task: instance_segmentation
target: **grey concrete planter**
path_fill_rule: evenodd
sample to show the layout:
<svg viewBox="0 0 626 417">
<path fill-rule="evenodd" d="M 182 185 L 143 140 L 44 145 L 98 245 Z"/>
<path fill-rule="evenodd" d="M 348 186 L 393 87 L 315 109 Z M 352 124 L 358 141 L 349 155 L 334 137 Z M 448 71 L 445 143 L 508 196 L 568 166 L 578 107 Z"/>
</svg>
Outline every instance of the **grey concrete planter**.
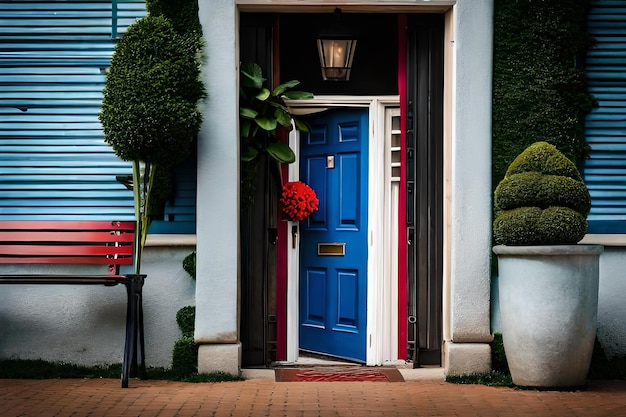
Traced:
<svg viewBox="0 0 626 417">
<path fill-rule="evenodd" d="M 561 245 L 557 246 L 496 246 L 493 250 L 498 256 L 498 273 L 502 336 L 507 359 L 514 384 L 521 386 L 563 388 L 585 385 L 592 354 L 596 332 L 599 276 L 599 257 L 603 250 L 603 245 Z"/>
</svg>

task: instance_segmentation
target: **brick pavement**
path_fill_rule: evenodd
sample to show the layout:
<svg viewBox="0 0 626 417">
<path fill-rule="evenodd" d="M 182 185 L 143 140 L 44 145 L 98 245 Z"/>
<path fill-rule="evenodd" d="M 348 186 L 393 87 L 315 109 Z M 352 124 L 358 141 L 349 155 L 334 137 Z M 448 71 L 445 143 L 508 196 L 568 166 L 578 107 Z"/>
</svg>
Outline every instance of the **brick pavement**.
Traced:
<svg viewBox="0 0 626 417">
<path fill-rule="evenodd" d="M 388 416 L 581 416 L 626 416 L 626 381 L 592 381 L 584 392 L 549 392 L 516 390 L 508 388 L 450 384 L 439 380 L 410 380 L 398 383 L 378 382 L 275 382 L 271 379 L 256 378 L 240 382 L 212 383 L 186 383 L 166 381 L 131 380 L 129 389 L 120 389 L 119 380 L 107 379 L 32 380 L 0 380 L 0 416 L 20 417 L 105 416 L 142 416 L 177 417 L 200 416 L 259 417 L 308 417 L 331 416 L 377 417 Z"/>
</svg>

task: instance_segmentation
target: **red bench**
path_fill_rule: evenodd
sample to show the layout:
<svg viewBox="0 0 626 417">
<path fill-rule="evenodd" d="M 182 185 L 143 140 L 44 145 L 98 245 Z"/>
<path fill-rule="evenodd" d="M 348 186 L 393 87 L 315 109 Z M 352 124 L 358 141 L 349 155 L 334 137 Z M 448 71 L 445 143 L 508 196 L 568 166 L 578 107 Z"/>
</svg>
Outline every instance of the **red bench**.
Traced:
<svg viewBox="0 0 626 417">
<path fill-rule="evenodd" d="M 126 288 L 128 297 L 127 302 L 125 344 L 121 379 L 123 388 L 127 388 L 131 367 L 136 368 L 138 343 L 141 360 L 141 377 L 146 378 L 142 299 L 142 291 L 145 275 L 127 274 L 120 274 L 120 265 L 133 265 L 135 233 L 135 221 L 0 221 L 0 264 L 100 264 L 109 271 L 101 275 L 49 274 L 8 274 L 0 273 L 0 284 L 50 284 L 115 286 L 122 283 Z"/>
</svg>

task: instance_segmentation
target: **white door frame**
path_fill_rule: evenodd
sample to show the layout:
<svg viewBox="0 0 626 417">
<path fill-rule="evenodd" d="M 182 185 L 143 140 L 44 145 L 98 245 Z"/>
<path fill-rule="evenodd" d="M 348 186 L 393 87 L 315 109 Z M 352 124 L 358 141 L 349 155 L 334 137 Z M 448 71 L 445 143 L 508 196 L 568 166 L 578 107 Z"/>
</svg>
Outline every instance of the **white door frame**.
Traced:
<svg viewBox="0 0 626 417">
<path fill-rule="evenodd" d="M 397 257 L 385 250 L 385 235 L 392 220 L 385 215 L 385 202 L 388 196 L 385 171 L 390 169 L 384 140 L 385 118 L 385 108 L 399 106 L 399 96 L 320 96 L 309 100 L 299 100 L 287 101 L 293 114 L 308 114 L 318 112 L 334 107 L 341 108 L 368 108 L 368 141 L 369 145 L 368 158 L 368 227 L 367 231 L 368 245 L 367 278 L 367 331 L 366 364 L 370 366 L 381 365 L 385 362 L 397 360 L 397 309 L 395 317 L 384 308 L 387 303 L 397 302 L 386 288 L 392 287 L 398 277 L 385 273 L 391 263 L 397 263 Z M 287 266 L 287 362 L 297 362 L 299 355 L 299 245 L 288 243 Z M 299 133 L 293 130 L 289 137 L 289 144 L 296 154 L 296 162 L 289 165 L 288 181 L 299 180 Z M 291 221 L 288 227 L 288 238 L 293 240 Z M 389 352 L 394 356 L 388 358 Z"/>
</svg>

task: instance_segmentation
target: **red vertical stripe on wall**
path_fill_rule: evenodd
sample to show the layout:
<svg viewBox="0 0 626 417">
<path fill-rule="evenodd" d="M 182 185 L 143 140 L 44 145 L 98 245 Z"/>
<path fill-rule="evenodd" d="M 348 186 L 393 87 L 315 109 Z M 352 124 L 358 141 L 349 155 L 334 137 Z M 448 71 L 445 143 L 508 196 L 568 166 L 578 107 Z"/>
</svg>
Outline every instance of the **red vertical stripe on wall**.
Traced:
<svg viewBox="0 0 626 417">
<path fill-rule="evenodd" d="M 398 239 L 398 340 L 398 359 L 407 359 L 407 316 L 408 312 L 407 299 L 407 252 L 406 205 L 406 165 L 406 130 L 407 88 L 406 84 L 407 72 L 407 58 L 406 54 L 407 46 L 407 15 L 400 14 L 398 17 L 398 88 L 400 99 L 401 137 L 401 165 L 398 221 L 399 222 Z"/>
<path fill-rule="evenodd" d="M 286 350 L 287 338 L 287 327 L 286 323 L 287 315 L 287 255 L 288 247 L 287 243 L 288 237 L 287 222 L 280 220 L 280 212 L 278 213 L 277 230 L 278 234 L 277 247 L 276 288 L 276 319 L 277 317 L 276 330 L 276 360 L 284 362 L 287 358 Z M 276 86 L 280 84 L 280 77 L 279 22 L 279 17 L 277 16 L 274 23 L 273 50 L 273 81 Z M 286 164 L 281 164 L 281 173 L 284 181 L 288 177 L 288 168 Z"/>
<path fill-rule="evenodd" d="M 287 284 L 288 278 L 287 273 L 288 231 L 287 222 L 279 219 L 278 224 L 277 256 L 276 287 L 277 294 L 276 301 L 277 331 L 276 360 L 284 362 L 287 358 L 286 348 L 287 340 L 287 326 L 286 322 L 287 316 Z M 282 172 L 282 179 L 288 178 L 288 170 L 287 165 L 283 164 L 281 168 Z"/>
</svg>

